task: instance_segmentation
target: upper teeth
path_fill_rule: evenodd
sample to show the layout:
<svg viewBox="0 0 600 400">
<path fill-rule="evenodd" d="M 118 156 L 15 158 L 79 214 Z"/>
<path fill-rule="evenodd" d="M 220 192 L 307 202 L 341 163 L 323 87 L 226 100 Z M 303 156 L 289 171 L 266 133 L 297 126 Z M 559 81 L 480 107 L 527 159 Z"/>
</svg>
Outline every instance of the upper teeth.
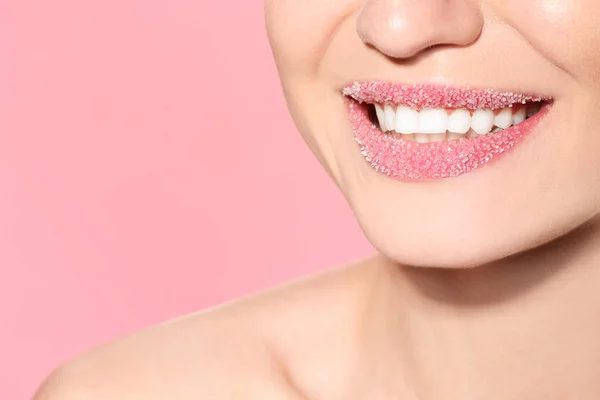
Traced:
<svg viewBox="0 0 600 400">
<path fill-rule="evenodd" d="M 415 133 L 426 134 L 440 134 L 448 132 L 458 134 L 465 134 L 471 130 L 480 135 L 484 135 L 494 131 L 508 128 L 523 121 L 539 110 L 539 103 L 527 107 L 507 107 L 497 112 L 487 109 L 479 109 L 472 111 L 464 109 L 457 109 L 450 111 L 443 108 L 418 110 L 404 106 L 397 106 L 374 104 L 379 124 L 382 131 L 394 131 L 401 134 L 411 134 Z"/>
</svg>

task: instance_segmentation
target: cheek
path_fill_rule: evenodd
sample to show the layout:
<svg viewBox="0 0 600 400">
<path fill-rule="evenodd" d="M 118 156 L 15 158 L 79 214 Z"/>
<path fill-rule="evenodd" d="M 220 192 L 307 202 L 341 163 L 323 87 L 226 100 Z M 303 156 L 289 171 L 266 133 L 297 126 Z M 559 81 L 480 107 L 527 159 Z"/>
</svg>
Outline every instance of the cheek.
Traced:
<svg viewBox="0 0 600 400">
<path fill-rule="evenodd" d="M 331 105 L 331 86 L 325 83 L 322 68 L 325 55 L 330 49 L 331 40 L 343 22 L 348 20 L 349 15 L 358 11 L 361 1 L 351 0 L 268 0 L 265 5 L 265 19 L 268 37 L 279 74 L 289 111 L 299 131 L 308 145 L 319 161 L 337 183 L 340 175 L 329 132 L 339 130 L 331 127 L 330 112 L 324 111 L 334 109 L 336 105 Z"/>
<path fill-rule="evenodd" d="M 588 85 L 600 86 L 600 26 L 598 22 L 600 18 L 600 8 L 597 0 L 509 0 L 509 1 L 494 1 L 494 12 L 515 29 L 538 51 L 553 63 L 563 69 L 581 83 Z"/>
<path fill-rule="evenodd" d="M 330 39 L 349 14 L 357 11 L 356 4 L 361 2 L 354 0 L 267 0 L 265 7 L 265 17 L 268 37 L 277 63 L 280 71 L 289 72 L 298 72 L 304 74 L 317 72 L 321 60 L 329 47 Z"/>
</svg>

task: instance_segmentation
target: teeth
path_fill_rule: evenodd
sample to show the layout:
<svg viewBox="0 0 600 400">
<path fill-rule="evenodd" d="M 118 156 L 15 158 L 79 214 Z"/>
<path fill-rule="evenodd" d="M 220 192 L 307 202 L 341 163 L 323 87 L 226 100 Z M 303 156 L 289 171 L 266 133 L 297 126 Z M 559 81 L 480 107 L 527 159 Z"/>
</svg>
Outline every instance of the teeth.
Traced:
<svg viewBox="0 0 600 400">
<path fill-rule="evenodd" d="M 445 141 L 447 138 L 447 133 L 445 132 L 441 133 L 431 134 L 426 135 L 429 137 L 431 143 L 432 142 Z"/>
<path fill-rule="evenodd" d="M 507 107 L 503 109 L 496 115 L 495 114 L 494 120 L 493 122 L 495 126 L 502 129 L 506 129 L 512 125 L 512 109 L 509 107 Z"/>
<path fill-rule="evenodd" d="M 471 116 L 468 110 L 464 109 L 458 109 L 453 111 L 449 118 L 448 125 L 448 131 L 453 133 L 464 134 L 470 129 L 471 125 Z"/>
<path fill-rule="evenodd" d="M 521 107 L 518 111 L 513 114 L 512 121 L 513 126 L 522 122 L 526 119 L 526 109 L 523 107 Z"/>
<path fill-rule="evenodd" d="M 446 109 L 424 109 L 419 112 L 419 129 L 420 133 L 427 134 L 438 134 L 445 133 L 448 127 L 448 115 Z"/>
<path fill-rule="evenodd" d="M 490 132 L 494 124 L 494 115 L 493 111 L 486 109 L 478 109 L 474 111 L 472 118 L 471 127 L 476 133 L 482 135 L 486 134 Z"/>
<path fill-rule="evenodd" d="M 379 104 L 375 104 L 375 108 L 377 116 L 378 121 L 380 126 L 380 128 L 383 132 L 387 132 L 387 128 L 385 125 L 385 116 L 383 108 Z"/>
<path fill-rule="evenodd" d="M 415 133 L 414 136 L 416 142 L 421 143 L 429 143 L 430 141 L 430 137 L 431 135 L 423 133 Z"/>
<path fill-rule="evenodd" d="M 410 107 L 374 104 L 380 128 L 383 132 L 395 132 L 403 135 L 408 140 L 424 143 L 475 137 L 481 135 L 498 132 L 520 123 L 540 110 L 541 103 L 532 103 L 527 106 L 507 107 L 501 110 L 495 115 L 494 111 L 487 109 L 478 109 L 471 111 L 464 109 L 457 109 L 450 111 L 442 108 L 434 109 L 423 109 L 419 111 Z"/>
<path fill-rule="evenodd" d="M 402 134 L 411 134 L 419 131 L 419 111 L 403 106 L 399 106 L 396 112 L 395 131 Z"/>
<path fill-rule="evenodd" d="M 384 108 L 384 112 L 385 126 L 386 127 L 385 131 L 393 130 L 395 126 L 395 112 L 393 108 L 388 104 L 386 104 Z"/>
<path fill-rule="evenodd" d="M 451 132 L 448 132 L 447 135 L 447 140 L 456 140 L 465 137 L 465 135 L 463 134 Z"/>
</svg>

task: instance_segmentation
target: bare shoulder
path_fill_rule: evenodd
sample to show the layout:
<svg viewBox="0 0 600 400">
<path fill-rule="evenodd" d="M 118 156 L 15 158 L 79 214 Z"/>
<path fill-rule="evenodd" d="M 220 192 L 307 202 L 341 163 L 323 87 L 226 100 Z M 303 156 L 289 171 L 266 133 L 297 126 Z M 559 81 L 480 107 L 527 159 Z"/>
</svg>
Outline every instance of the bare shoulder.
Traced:
<svg viewBox="0 0 600 400">
<path fill-rule="evenodd" d="M 353 280 L 356 268 L 352 266 L 289 284 L 264 293 L 210 310 L 178 319 L 150 328 L 92 350 L 58 368 L 40 387 L 34 400 L 94 400 L 98 399 L 151 400 L 157 399 L 188 400 L 203 398 L 219 400 L 240 399 L 259 399 L 299 400 L 305 398 L 294 384 L 288 370 L 290 343 L 296 343 L 292 347 L 301 353 L 311 349 L 311 341 L 305 326 L 315 326 L 314 335 L 321 335 L 317 330 L 324 329 L 323 320 L 333 324 L 337 318 L 345 319 L 343 307 L 337 305 L 342 291 L 346 291 Z M 314 311 L 324 309 L 323 304 L 327 304 L 327 317 Z"/>
</svg>

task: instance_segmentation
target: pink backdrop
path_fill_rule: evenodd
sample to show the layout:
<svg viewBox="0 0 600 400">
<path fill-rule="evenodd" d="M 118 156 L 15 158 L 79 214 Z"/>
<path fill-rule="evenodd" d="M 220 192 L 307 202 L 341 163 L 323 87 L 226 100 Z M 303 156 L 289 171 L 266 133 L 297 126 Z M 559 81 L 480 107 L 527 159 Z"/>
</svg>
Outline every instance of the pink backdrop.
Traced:
<svg viewBox="0 0 600 400">
<path fill-rule="evenodd" d="M 164 320 L 254 292 L 300 276 L 362 257 L 370 251 L 342 198 L 306 148 L 286 112 L 263 26 L 261 1 L 257 0 L 0 0 L 0 272 L 0 399 L 27 399 L 40 381 L 55 365 L 90 346 Z"/>
</svg>

